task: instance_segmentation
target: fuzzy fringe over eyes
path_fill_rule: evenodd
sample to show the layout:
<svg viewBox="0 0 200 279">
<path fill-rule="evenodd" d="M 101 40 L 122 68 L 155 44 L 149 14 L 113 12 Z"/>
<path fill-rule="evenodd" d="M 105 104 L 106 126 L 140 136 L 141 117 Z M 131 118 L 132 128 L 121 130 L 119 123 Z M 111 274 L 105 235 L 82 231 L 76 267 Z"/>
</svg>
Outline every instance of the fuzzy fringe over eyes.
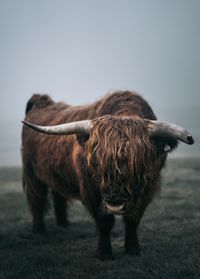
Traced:
<svg viewBox="0 0 200 279">
<path fill-rule="evenodd" d="M 158 160 L 155 146 L 150 141 L 145 121 L 141 120 L 135 120 L 130 117 L 104 116 L 94 121 L 90 136 L 86 144 L 87 163 L 91 169 L 92 167 L 95 178 L 99 180 L 101 186 L 106 188 L 112 184 L 124 184 L 128 183 L 128 188 L 131 192 L 134 183 L 153 183 L 154 179 L 157 175 L 157 166 Z"/>
</svg>

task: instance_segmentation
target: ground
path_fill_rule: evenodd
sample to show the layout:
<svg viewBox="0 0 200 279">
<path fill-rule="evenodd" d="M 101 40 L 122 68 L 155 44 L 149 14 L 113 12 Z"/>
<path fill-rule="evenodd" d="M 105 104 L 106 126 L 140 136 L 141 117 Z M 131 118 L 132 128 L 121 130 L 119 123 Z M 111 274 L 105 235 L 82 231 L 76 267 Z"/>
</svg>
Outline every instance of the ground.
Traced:
<svg viewBox="0 0 200 279">
<path fill-rule="evenodd" d="M 132 257 L 125 254 L 123 246 L 123 221 L 118 216 L 112 235 L 113 250 L 115 261 L 102 262 L 95 258 L 94 253 L 97 237 L 93 221 L 80 202 L 74 202 L 70 207 L 69 216 L 71 224 L 67 230 L 56 227 L 52 209 L 47 215 L 47 224 L 48 232 L 42 236 L 34 236 L 31 231 L 31 218 L 21 184 L 21 168 L 0 168 L 0 279 L 17 278 L 21 279 L 58 278 L 80 278 L 104 278 L 108 279 L 137 278 L 143 279 L 148 278 L 181 278 L 200 278 L 200 159 L 170 159 L 163 173 L 162 189 L 160 193 L 146 211 L 139 228 L 139 236 L 142 248 L 142 253 L 140 257 Z"/>
</svg>

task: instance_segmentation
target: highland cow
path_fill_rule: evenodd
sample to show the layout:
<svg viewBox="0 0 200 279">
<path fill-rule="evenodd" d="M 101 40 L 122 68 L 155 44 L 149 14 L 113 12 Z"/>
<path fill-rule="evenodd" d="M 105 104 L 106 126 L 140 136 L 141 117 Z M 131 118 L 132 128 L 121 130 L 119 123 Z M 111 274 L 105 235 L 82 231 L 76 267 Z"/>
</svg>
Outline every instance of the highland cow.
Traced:
<svg viewBox="0 0 200 279">
<path fill-rule="evenodd" d="M 113 258 L 110 234 L 114 224 L 114 215 L 118 214 L 123 216 L 125 227 L 125 251 L 131 255 L 139 254 L 140 250 L 137 234 L 137 229 L 144 211 L 160 187 L 160 176 L 167 157 L 167 153 L 172 151 L 177 147 L 179 140 L 188 144 L 193 144 L 193 138 L 186 130 L 174 124 L 157 121 L 154 113 L 148 103 L 140 96 L 134 92 L 126 91 L 118 91 L 107 95 L 93 104 L 84 106 L 73 106 L 55 102 L 47 95 L 33 95 L 27 104 L 22 137 L 23 183 L 32 215 L 34 232 L 41 232 L 45 230 L 44 215 L 47 202 L 48 189 L 52 192 L 57 225 L 66 227 L 68 223 L 67 218 L 67 204 L 70 199 L 75 198 L 80 199 L 95 220 L 99 235 L 97 250 L 97 256 L 102 259 Z"/>
</svg>

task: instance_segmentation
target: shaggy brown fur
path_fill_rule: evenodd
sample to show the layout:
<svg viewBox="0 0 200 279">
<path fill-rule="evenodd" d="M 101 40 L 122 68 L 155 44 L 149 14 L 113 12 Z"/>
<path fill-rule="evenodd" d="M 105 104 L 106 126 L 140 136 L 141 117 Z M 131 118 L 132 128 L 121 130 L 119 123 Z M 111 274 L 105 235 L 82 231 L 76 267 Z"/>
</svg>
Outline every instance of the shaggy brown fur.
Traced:
<svg viewBox="0 0 200 279">
<path fill-rule="evenodd" d="M 23 154 L 23 181 L 33 218 L 33 230 L 39 232 L 45 229 L 44 218 L 48 188 L 52 191 L 57 225 L 67 226 L 67 218 L 66 209 L 67 201 L 72 198 L 80 198 L 94 218 L 99 232 L 99 240 L 97 249 L 98 257 L 103 259 L 112 257 L 112 249 L 110 239 L 110 233 L 114 223 L 113 211 L 120 206 L 124 209 L 118 213 L 124 215 L 125 229 L 125 248 L 128 253 L 134 254 L 139 252 L 139 246 L 137 236 L 137 228 L 145 209 L 159 188 L 160 172 L 164 164 L 167 155 L 164 151 L 165 144 L 169 144 L 173 150 L 177 144 L 175 140 L 159 138 L 149 139 L 145 119 L 157 119 L 146 101 L 134 92 L 124 91 L 126 92 L 115 92 L 90 105 L 73 107 L 62 103 L 55 103 L 46 95 L 34 95 L 27 104 L 25 120 L 40 125 L 53 125 L 86 119 L 92 119 L 93 125 L 89 136 L 78 135 L 62 136 L 54 136 L 42 134 L 23 126 L 22 138 Z"/>
<path fill-rule="evenodd" d="M 127 117 L 105 116 L 94 121 L 94 126 L 89 139 L 86 144 L 86 150 L 88 165 L 95 171 L 94 175 L 99 177 L 101 181 L 100 185 L 104 188 L 114 183 L 119 176 L 123 181 L 119 181 L 121 187 L 127 179 L 126 185 L 128 192 L 132 192 L 134 183 L 140 183 L 142 179 L 146 181 L 154 176 L 156 156 L 156 149 L 150 142 L 145 122 L 141 120 L 135 120 L 131 117 Z M 93 167 L 96 162 L 97 168 Z"/>
</svg>

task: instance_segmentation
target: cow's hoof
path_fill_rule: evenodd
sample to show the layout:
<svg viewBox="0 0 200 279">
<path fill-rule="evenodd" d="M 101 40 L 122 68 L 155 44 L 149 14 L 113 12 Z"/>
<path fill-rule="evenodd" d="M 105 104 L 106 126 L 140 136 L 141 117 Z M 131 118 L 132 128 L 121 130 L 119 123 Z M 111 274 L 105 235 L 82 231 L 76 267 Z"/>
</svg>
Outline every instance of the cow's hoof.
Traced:
<svg viewBox="0 0 200 279">
<path fill-rule="evenodd" d="M 104 261 L 114 260 L 114 258 L 113 254 L 108 253 L 110 254 L 106 253 L 99 253 L 97 250 L 96 255 L 96 256 L 99 260 Z"/>
<path fill-rule="evenodd" d="M 127 247 L 125 248 L 126 254 L 130 255 L 131 256 L 140 256 L 141 254 L 141 250 L 140 246 L 136 246 L 138 247 Z"/>
<path fill-rule="evenodd" d="M 46 231 L 46 227 L 44 223 L 40 223 L 42 224 L 34 224 L 32 228 L 33 233 L 36 234 L 44 234 Z"/>
<path fill-rule="evenodd" d="M 64 229 L 67 229 L 69 225 L 69 222 L 65 220 L 66 221 L 58 222 L 57 221 L 57 226 L 58 226 Z"/>
</svg>

